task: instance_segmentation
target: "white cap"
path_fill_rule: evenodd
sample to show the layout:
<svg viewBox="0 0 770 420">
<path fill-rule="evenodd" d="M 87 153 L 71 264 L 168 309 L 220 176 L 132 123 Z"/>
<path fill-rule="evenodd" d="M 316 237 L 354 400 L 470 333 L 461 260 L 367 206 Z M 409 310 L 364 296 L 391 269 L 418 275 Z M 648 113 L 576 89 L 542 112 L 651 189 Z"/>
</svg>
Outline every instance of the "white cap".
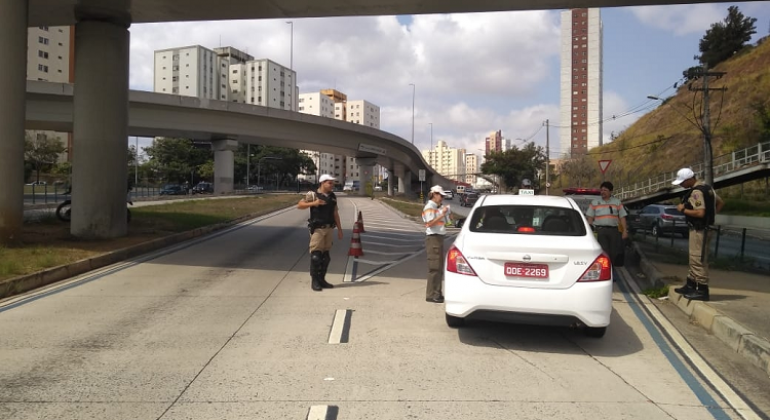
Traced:
<svg viewBox="0 0 770 420">
<path fill-rule="evenodd" d="M 447 196 L 446 195 L 443 188 L 441 186 L 437 185 L 436 185 L 432 187 L 431 186 L 430 192 L 433 193 L 437 193 L 443 196 Z"/>
<path fill-rule="evenodd" d="M 319 179 L 319 183 L 323 183 L 327 181 L 336 181 L 336 178 L 328 174 L 323 174 Z"/>
<path fill-rule="evenodd" d="M 695 175 L 693 171 L 689 168 L 681 168 L 677 173 L 677 177 L 672 183 L 672 185 L 679 185 L 683 182 L 687 180 L 695 177 Z"/>
</svg>

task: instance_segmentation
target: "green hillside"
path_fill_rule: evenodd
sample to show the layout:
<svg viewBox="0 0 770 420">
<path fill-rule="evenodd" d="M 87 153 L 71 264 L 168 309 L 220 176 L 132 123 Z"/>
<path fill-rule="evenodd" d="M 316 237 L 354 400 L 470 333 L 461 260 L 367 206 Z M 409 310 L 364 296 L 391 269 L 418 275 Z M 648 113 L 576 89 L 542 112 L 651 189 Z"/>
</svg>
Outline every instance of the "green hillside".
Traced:
<svg viewBox="0 0 770 420">
<path fill-rule="evenodd" d="M 678 87 L 676 94 L 621 133 L 612 143 L 590 150 L 589 157 L 593 160 L 612 159 L 612 163 L 605 177 L 619 187 L 643 181 L 662 173 L 675 171 L 680 167 L 703 161 L 703 135 L 698 129 L 685 119 L 684 114 L 692 120 L 700 120 L 702 101 L 702 93 L 695 94 L 684 85 Z M 713 133 L 713 158 L 756 144 L 760 138 L 762 126 L 755 108 L 758 103 L 765 109 L 770 109 L 770 38 L 765 38 L 765 42 L 749 47 L 717 66 L 712 71 L 727 72 L 720 80 L 709 79 L 709 86 L 714 88 L 727 87 L 724 97 L 720 92 L 711 92 L 711 109 Z M 765 180 L 745 184 L 740 194 L 747 194 L 746 190 L 753 191 L 758 199 L 768 199 L 761 193 L 765 188 Z M 702 80 L 692 82 L 694 87 L 702 87 Z M 599 181 L 600 175 L 597 171 L 592 180 Z M 696 108 L 696 118 L 691 109 Z"/>
</svg>

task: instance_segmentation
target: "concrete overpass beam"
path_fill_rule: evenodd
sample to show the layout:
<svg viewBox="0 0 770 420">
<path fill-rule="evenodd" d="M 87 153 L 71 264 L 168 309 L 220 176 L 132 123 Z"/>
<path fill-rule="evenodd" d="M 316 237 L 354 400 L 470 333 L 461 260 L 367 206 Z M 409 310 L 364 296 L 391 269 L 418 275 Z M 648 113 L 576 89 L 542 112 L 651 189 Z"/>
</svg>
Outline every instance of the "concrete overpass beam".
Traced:
<svg viewBox="0 0 770 420">
<path fill-rule="evenodd" d="M 212 142 L 212 148 L 215 152 L 214 163 L 214 194 L 220 194 L 232 192 L 234 189 L 234 151 L 237 150 L 238 142 L 234 140 L 226 139 Z"/>
<path fill-rule="evenodd" d="M 73 181 L 71 233 L 76 237 L 89 238 L 110 238 L 124 236 L 127 232 L 127 153 L 129 36 L 127 15 L 98 8 L 91 13 L 85 9 L 76 10 L 78 21 L 75 32 L 75 73 L 73 129 L 74 133 L 73 160 Z"/>
<path fill-rule="evenodd" d="M 0 177 L 4 182 L 3 188 L 0 188 L 0 243 L 9 243 L 18 239 L 20 235 L 23 221 L 24 154 L 26 83 L 28 0 L 1 0 L 0 5 L 0 48 L 7 63 L 0 67 Z"/>
</svg>

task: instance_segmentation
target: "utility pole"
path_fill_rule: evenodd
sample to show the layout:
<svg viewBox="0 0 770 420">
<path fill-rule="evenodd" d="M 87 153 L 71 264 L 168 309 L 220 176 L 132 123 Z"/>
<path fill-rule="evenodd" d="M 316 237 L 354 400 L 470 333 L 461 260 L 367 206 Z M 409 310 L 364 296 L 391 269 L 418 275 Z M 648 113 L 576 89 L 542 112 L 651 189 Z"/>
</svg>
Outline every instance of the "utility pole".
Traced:
<svg viewBox="0 0 770 420">
<path fill-rule="evenodd" d="M 551 127 L 548 120 L 545 120 L 545 195 L 548 195 L 548 190 L 551 186 L 551 182 L 548 177 L 548 172 L 550 171 L 551 161 L 551 136 L 550 132 Z"/>
<path fill-rule="evenodd" d="M 703 83 L 702 88 L 694 88 L 691 84 L 688 88 L 692 91 L 703 91 L 703 113 L 701 117 L 701 130 L 703 134 L 704 164 L 704 182 L 713 187 L 714 187 L 713 167 L 713 157 L 711 140 L 712 138 L 712 133 L 710 117 L 710 91 L 725 91 L 727 87 L 719 88 L 709 88 L 708 82 L 710 77 L 715 77 L 718 79 L 724 76 L 726 72 L 712 72 L 708 71 L 708 64 L 704 64 L 703 69 L 695 72 L 695 74 L 689 76 L 702 77 Z"/>
</svg>

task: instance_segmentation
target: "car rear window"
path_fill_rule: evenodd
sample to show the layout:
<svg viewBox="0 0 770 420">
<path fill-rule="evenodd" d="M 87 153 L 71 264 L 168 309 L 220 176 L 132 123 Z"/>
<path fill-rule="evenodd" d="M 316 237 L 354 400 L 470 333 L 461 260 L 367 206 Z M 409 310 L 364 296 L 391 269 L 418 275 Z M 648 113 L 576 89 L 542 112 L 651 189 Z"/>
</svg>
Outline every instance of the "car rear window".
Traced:
<svg viewBox="0 0 770 420">
<path fill-rule="evenodd" d="M 664 208 L 664 213 L 667 214 L 672 215 L 676 215 L 681 216 L 682 214 L 675 208 L 666 208 L 665 210 Z"/>
<path fill-rule="evenodd" d="M 484 206 L 477 209 L 472 215 L 469 227 L 471 232 L 542 235 L 573 236 L 586 236 L 586 229 L 580 214 L 572 209 L 558 207 L 540 206 L 504 205 L 502 206 Z"/>
</svg>

